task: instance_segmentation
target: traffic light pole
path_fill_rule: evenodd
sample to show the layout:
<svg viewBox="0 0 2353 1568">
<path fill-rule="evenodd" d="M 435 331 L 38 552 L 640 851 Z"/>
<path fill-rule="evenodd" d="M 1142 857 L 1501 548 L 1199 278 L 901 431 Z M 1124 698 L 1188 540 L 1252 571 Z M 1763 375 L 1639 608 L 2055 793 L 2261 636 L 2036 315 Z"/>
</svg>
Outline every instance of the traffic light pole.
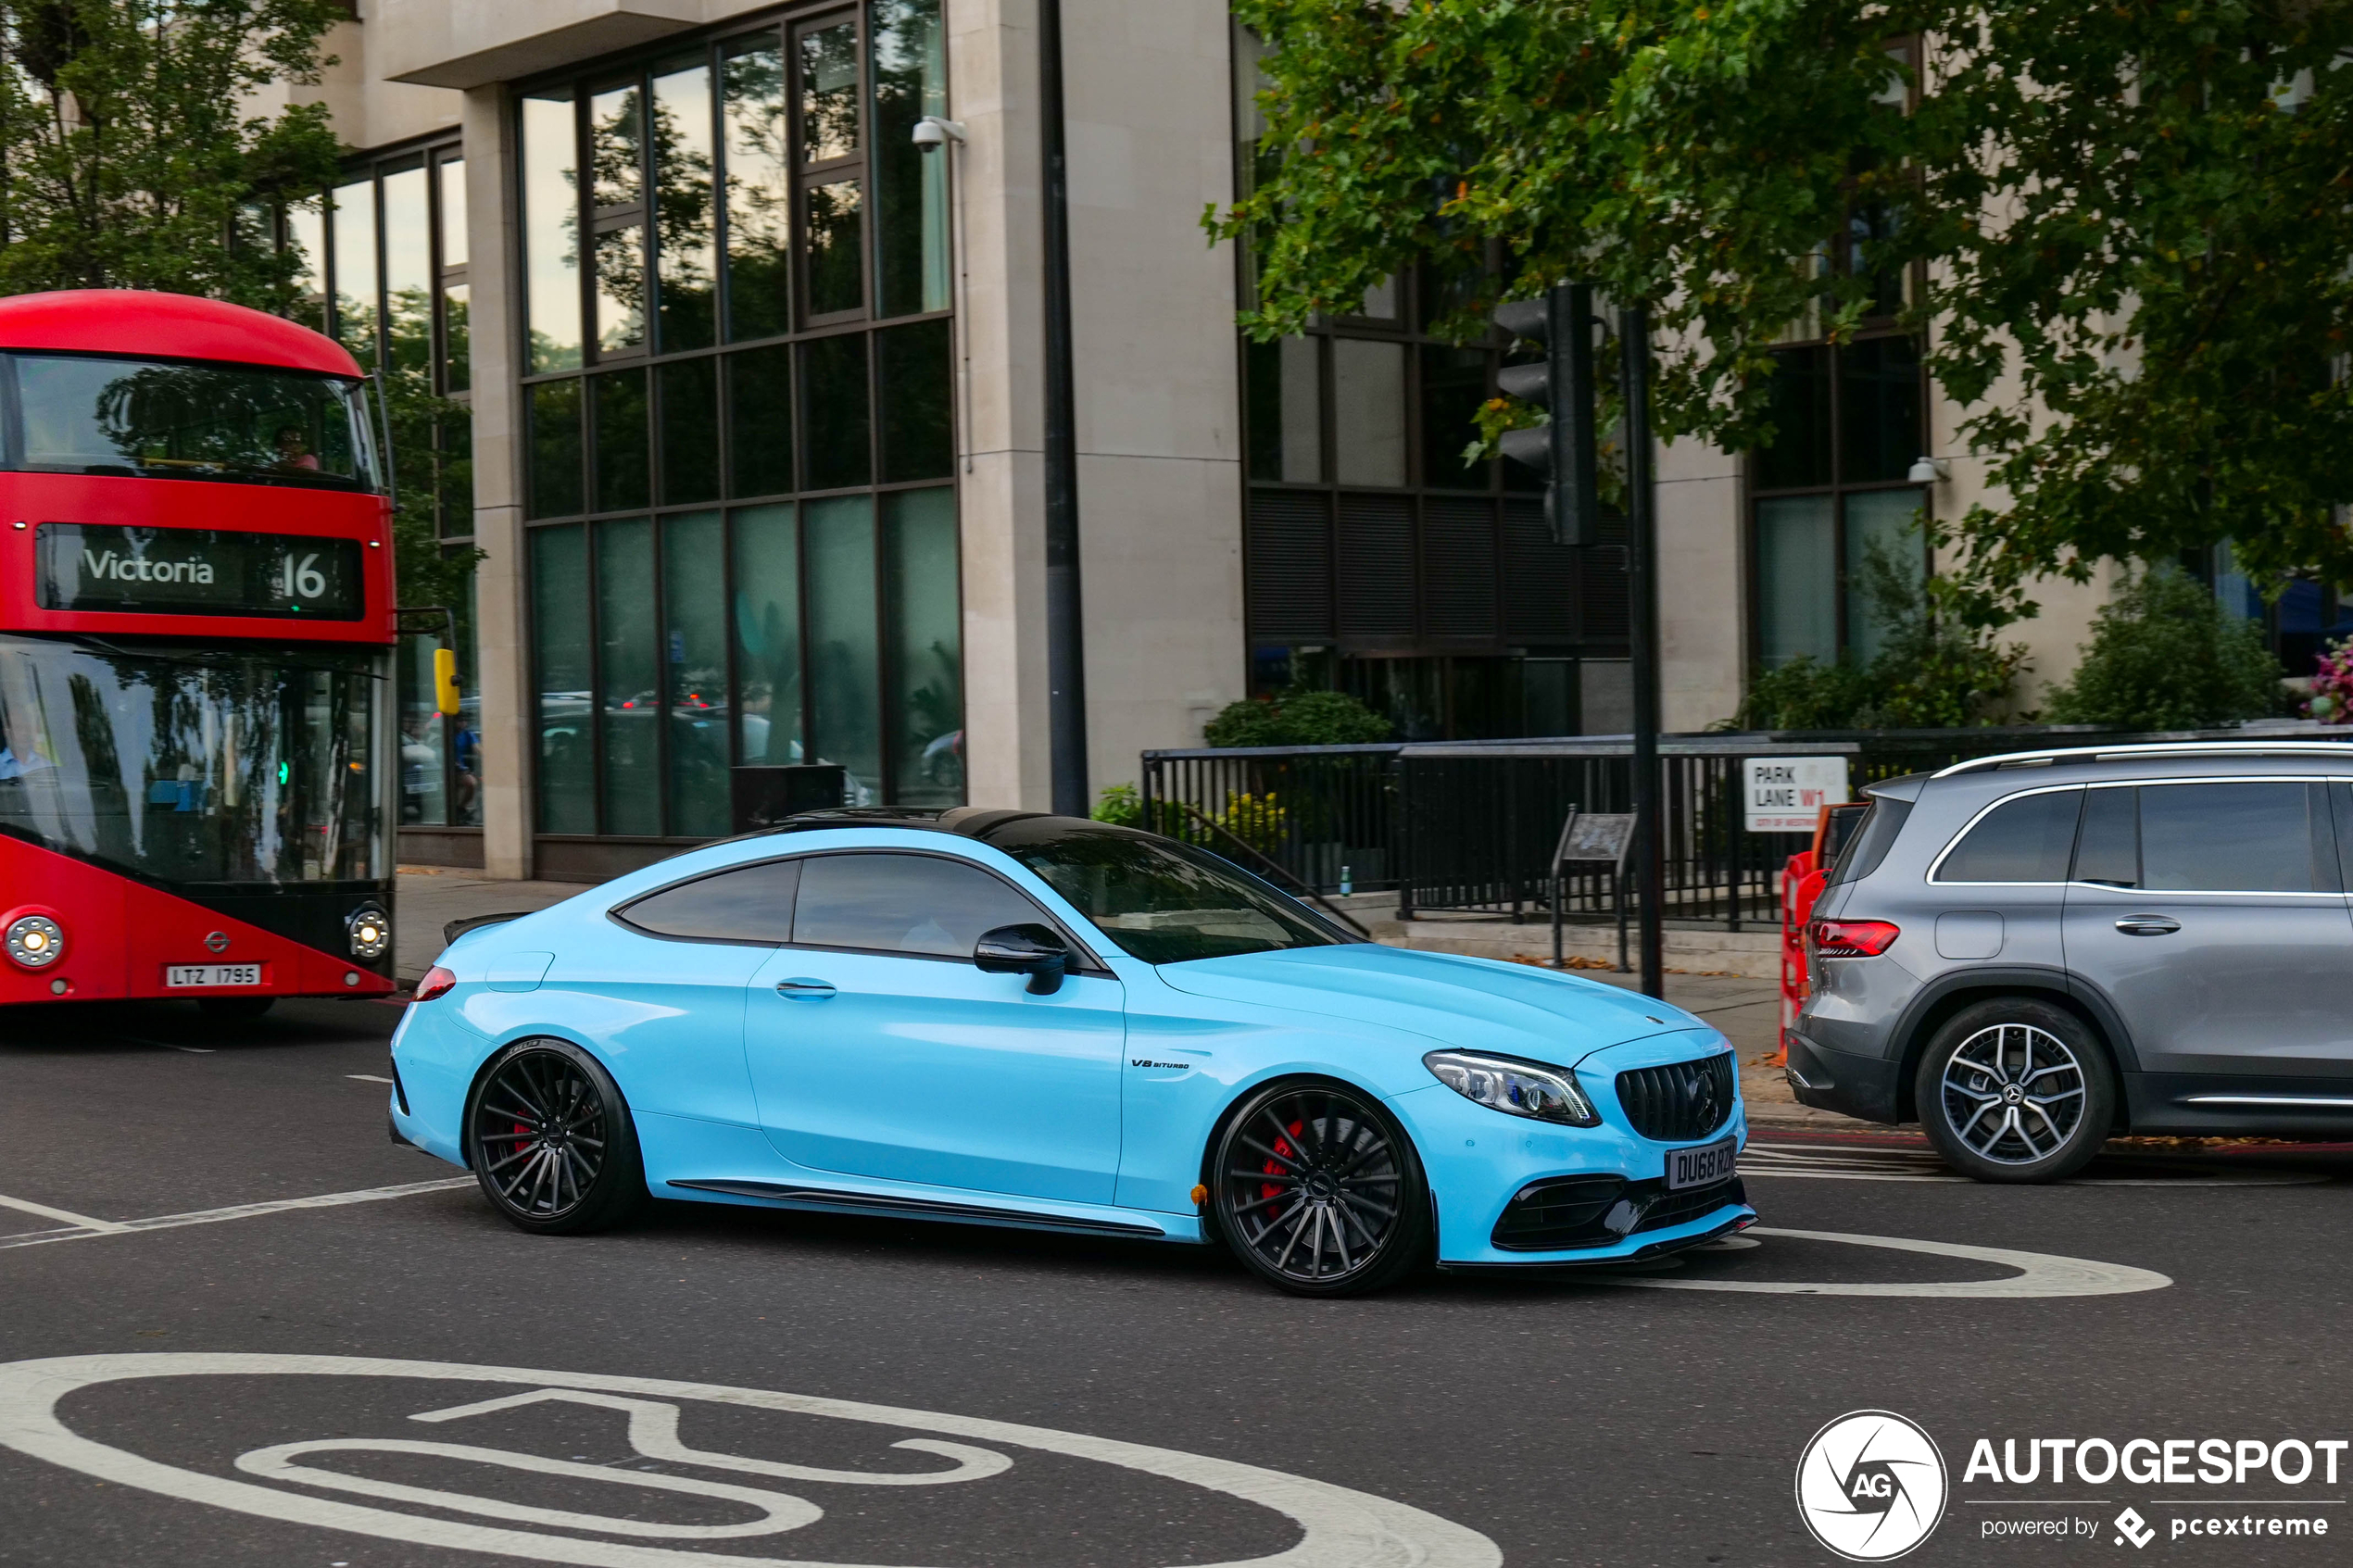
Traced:
<svg viewBox="0 0 2353 1568">
<path fill-rule="evenodd" d="M 1647 309 L 1638 306 L 1622 308 L 1619 318 L 1628 488 L 1629 635 L 1633 699 L 1631 780 L 1636 825 L 1634 849 L 1638 904 L 1641 991 L 1663 999 L 1664 826 L 1659 786 L 1659 657 L 1657 631 L 1656 500 L 1649 423 L 1650 332 Z"/>
<path fill-rule="evenodd" d="M 1043 195 L 1044 413 L 1043 447 L 1045 609 L 1049 696 L 1048 721 L 1051 810 L 1081 819 L 1090 813 L 1077 483 L 1063 56 L 1060 0 L 1039 0 L 1038 14 Z"/>
</svg>

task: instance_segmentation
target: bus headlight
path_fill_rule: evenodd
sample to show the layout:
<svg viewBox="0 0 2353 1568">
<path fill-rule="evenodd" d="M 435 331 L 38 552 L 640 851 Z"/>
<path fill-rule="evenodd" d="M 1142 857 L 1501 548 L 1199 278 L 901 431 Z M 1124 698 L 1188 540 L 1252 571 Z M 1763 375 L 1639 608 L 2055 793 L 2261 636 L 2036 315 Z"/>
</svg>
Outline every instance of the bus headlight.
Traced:
<svg viewBox="0 0 2353 1568">
<path fill-rule="evenodd" d="M 367 905 L 354 912 L 347 920 L 349 947 L 353 956 L 364 960 L 372 960 L 383 957 L 391 947 L 392 931 L 389 916 L 378 906 Z"/>
<path fill-rule="evenodd" d="M 48 916 L 29 913 L 13 920 L 5 930 L 5 947 L 8 959 L 27 970 L 42 970 L 61 959 L 65 948 L 65 936 L 59 924 Z"/>
</svg>

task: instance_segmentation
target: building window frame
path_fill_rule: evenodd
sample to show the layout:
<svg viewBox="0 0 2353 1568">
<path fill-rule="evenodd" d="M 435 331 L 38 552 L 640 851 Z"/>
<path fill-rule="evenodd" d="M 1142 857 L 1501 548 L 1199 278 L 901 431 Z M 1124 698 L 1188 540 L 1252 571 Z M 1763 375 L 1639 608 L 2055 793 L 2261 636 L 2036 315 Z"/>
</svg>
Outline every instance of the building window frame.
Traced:
<svg viewBox="0 0 2353 1568">
<path fill-rule="evenodd" d="M 942 489 L 962 503 L 953 453 L 962 449 L 953 389 L 958 320 L 953 307 L 885 314 L 875 181 L 880 65 L 874 53 L 873 3 L 822 2 L 763 12 L 579 69 L 518 82 L 515 98 L 572 89 L 573 168 L 584 171 L 594 143 L 588 110 L 594 93 L 636 83 L 642 125 L 651 124 L 654 80 L 699 60 L 710 74 L 711 343 L 673 350 L 662 342 L 658 177 L 650 135 L 640 136 L 637 203 L 592 209 L 581 178 L 574 190 L 575 233 L 637 225 L 645 286 L 643 341 L 620 351 L 601 348 L 593 246 L 577 250 L 581 325 L 578 366 L 531 370 L 529 265 L 519 254 L 513 333 L 527 546 L 545 531 L 582 528 L 586 558 L 586 636 L 593 693 L 602 693 L 604 633 L 598 539 L 601 526 L 647 519 L 653 541 L 652 599 L 665 658 L 670 643 L 667 532 L 683 519 L 719 516 L 728 767 L 745 764 L 743 724 L 732 706 L 745 688 L 736 613 L 739 518 L 785 504 L 794 508 L 799 682 L 797 732 L 809 760 L 817 761 L 820 694 L 812 662 L 811 507 L 849 497 L 870 501 L 876 660 L 871 673 L 879 754 L 868 795 L 896 802 L 920 785 L 900 754 L 901 714 L 892 706 L 908 663 L 895 645 L 901 616 L 895 579 L 899 495 Z M 730 259 L 728 63 L 763 36 L 778 42 L 787 125 L 783 176 L 789 197 L 788 307 L 782 331 L 731 337 L 736 266 Z M 889 349 L 897 332 L 938 333 L 944 443 L 930 441 L 932 467 L 915 477 L 889 478 L 894 463 Z M 853 28 L 856 149 L 838 157 L 803 158 L 803 39 L 845 22 Z M 824 345 L 857 343 L 842 368 L 863 367 L 863 483 L 830 483 L 811 469 L 817 403 L 808 393 Z M 860 180 L 858 308 L 811 312 L 809 192 L 848 175 Z M 600 492 L 596 408 L 601 377 L 641 376 L 648 445 L 642 491 L 613 503 Z M 544 788 L 534 789 L 533 826 L 539 840 L 697 843 L 708 835 L 680 832 L 670 723 L 656 726 L 657 834 L 610 832 L 616 814 L 603 767 L 594 771 L 594 832 L 550 831 Z M 785 366 L 791 453 L 783 483 L 746 488 L 753 444 L 741 441 L 734 415 L 756 365 Z M 712 402 L 709 495 L 681 500 L 664 433 L 674 413 L 675 369 L 708 364 Z M 578 384 L 576 506 L 552 510 L 535 454 L 534 400 L 540 389 Z M 587 713 L 591 750 L 603 756 L 610 720 L 594 696 Z M 540 691 L 536 595 L 525 614 L 533 692 Z M 953 226 L 937 235 L 953 274 Z M 956 568 L 956 620 L 962 619 L 961 565 Z M 962 726 L 962 677 L 954 694 Z"/>
</svg>

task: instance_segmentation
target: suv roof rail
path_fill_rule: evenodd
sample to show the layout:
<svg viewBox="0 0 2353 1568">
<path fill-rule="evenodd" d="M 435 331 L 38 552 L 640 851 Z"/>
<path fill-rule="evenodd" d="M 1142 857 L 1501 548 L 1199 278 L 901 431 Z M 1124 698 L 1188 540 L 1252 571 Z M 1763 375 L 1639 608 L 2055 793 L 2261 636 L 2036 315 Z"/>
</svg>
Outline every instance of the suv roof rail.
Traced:
<svg viewBox="0 0 2353 1568">
<path fill-rule="evenodd" d="M 2012 767 L 2052 765 L 2065 761 L 2089 761 L 2179 757 L 2259 756 L 2333 756 L 2353 759 L 2353 745 L 2344 741 L 2280 741 L 2248 740 L 2165 743 L 2057 748 L 2006 753 L 1968 759 L 1946 767 L 1930 776 L 1939 779 L 1962 773 Z"/>
</svg>

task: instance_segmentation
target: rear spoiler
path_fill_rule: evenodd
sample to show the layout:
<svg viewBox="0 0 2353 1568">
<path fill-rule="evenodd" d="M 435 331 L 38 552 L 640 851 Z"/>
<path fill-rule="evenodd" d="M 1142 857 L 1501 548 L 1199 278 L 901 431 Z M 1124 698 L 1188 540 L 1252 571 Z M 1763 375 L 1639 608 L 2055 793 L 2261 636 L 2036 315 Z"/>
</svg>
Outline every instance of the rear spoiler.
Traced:
<svg viewBox="0 0 2353 1568">
<path fill-rule="evenodd" d="M 461 918 L 448 922 L 443 926 L 445 946 L 455 943 L 461 935 L 472 931 L 516 920 L 535 911 L 512 911 Z"/>
</svg>

